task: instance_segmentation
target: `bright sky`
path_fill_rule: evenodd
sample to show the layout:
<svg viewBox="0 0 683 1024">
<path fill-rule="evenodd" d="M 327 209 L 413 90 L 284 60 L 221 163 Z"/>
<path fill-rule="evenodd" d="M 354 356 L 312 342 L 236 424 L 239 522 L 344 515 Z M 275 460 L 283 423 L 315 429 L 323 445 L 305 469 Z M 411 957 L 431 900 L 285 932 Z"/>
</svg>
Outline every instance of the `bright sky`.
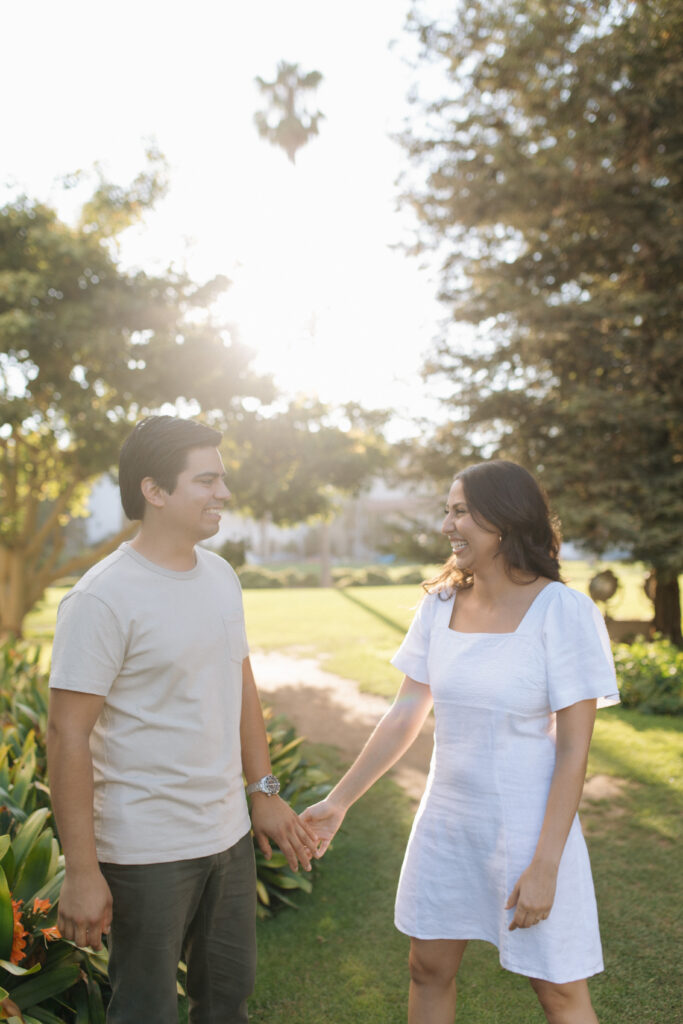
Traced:
<svg viewBox="0 0 683 1024">
<path fill-rule="evenodd" d="M 112 181 L 127 182 L 144 166 L 144 140 L 153 137 L 171 165 L 171 191 L 141 231 L 130 232 L 123 253 L 125 261 L 158 270 L 175 261 L 200 280 L 222 272 L 233 280 L 223 312 L 239 326 L 241 339 L 256 351 L 258 368 L 271 373 L 287 393 L 315 393 L 330 403 L 355 400 L 370 406 L 391 406 L 401 416 L 428 412 L 430 387 L 422 382 L 418 371 L 444 311 L 435 303 L 436 281 L 416 260 L 389 248 L 411 230 L 409 217 L 396 212 L 396 180 L 404 161 L 403 151 L 387 135 L 401 127 L 412 74 L 390 42 L 401 38 L 409 0 L 350 0 L 332 5 L 315 0 L 123 0 L 95 3 L 90 0 L 24 0 L 3 7 L 0 17 L 5 42 L 0 70 L 0 91 L 5 98 L 0 146 L 0 203 L 21 190 L 69 209 L 54 179 L 99 161 Z M 324 73 L 324 81 L 312 100 L 325 114 L 320 136 L 299 152 L 294 168 L 283 153 L 258 137 L 252 116 L 261 103 L 254 76 L 272 79 L 279 59 Z"/>
</svg>

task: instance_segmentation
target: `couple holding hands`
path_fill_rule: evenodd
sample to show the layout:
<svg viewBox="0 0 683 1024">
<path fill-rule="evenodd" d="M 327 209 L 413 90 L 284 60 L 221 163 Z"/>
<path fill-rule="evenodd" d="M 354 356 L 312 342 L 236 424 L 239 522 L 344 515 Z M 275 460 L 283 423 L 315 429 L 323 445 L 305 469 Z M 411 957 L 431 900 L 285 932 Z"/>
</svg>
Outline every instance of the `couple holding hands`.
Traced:
<svg viewBox="0 0 683 1024">
<path fill-rule="evenodd" d="M 230 497 L 218 448 L 221 433 L 191 420 L 156 415 L 139 422 L 121 448 L 119 479 L 124 512 L 141 523 L 138 534 L 88 571 L 60 604 L 53 651 L 48 739 L 51 793 L 66 865 L 58 922 L 63 937 L 98 949 L 107 935 L 112 993 L 107 1024 L 167 1024 L 177 1021 L 176 973 L 180 958 L 186 962 L 190 1024 L 244 1023 L 256 967 L 254 834 L 267 856 L 274 841 L 294 868 L 323 855 L 349 808 L 409 748 L 433 706 L 436 737 L 427 786 L 414 822 L 398 884 L 395 923 L 410 938 L 408 1024 L 453 1024 L 456 1004 L 456 975 L 468 941 L 481 938 L 497 946 L 503 968 L 528 977 L 550 1024 L 597 1024 L 586 979 L 603 969 L 596 905 L 588 856 L 577 813 L 597 704 L 619 702 L 606 626 L 591 600 L 560 582 L 559 537 L 542 490 L 527 471 L 512 462 L 487 461 L 458 472 L 447 498 L 442 529 L 453 553 L 427 590 L 393 663 L 404 675 L 398 694 L 354 763 L 325 799 L 298 816 L 277 794 L 258 694 L 250 665 L 239 581 L 225 560 L 196 544 L 217 533 L 221 512 Z"/>
</svg>

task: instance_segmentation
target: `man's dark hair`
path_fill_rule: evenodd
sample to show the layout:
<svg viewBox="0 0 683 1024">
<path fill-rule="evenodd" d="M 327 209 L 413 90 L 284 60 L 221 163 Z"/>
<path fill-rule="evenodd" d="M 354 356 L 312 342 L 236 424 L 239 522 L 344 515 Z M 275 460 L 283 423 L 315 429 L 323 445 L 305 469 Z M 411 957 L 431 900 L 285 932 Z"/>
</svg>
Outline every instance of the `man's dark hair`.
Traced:
<svg viewBox="0 0 683 1024">
<path fill-rule="evenodd" d="M 166 415 L 157 415 L 145 418 L 137 424 L 122 446 L 119 461 L 119 484 L 122 504 L 126 516 L 132 520 L 143 519 L 145 507 L 145 500 L 141 490 L 141 482 L 146 477 L 150 477 L 168 493 L 172 493 L 176 486 L 178 475 L 185 468 L 188 452 L 193 448 L 217 447 L 223 437 L 219 431 L 192 420 Z"/>
</svg>

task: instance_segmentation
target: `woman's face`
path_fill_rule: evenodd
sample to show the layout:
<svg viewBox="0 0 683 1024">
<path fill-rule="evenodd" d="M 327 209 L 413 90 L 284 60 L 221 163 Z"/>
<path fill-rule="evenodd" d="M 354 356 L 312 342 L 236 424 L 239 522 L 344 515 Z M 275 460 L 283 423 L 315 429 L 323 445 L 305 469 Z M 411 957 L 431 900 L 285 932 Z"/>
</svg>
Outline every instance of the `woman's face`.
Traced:
<svg viewBox="0 0 683 1024">
<path fill-rule="evenodd" d="M 499 550 L 500 540 L 497 528 L 479 517 L 483 526 L 475 522 L 468 508 L 462 481 L 458 479 L 452 484 L 447 501 L 446 514 L 441 531 L 449 539 L 458 568 L 474 572 L 476 567 L 481 569 L 491 564 Z"/>
</svg>

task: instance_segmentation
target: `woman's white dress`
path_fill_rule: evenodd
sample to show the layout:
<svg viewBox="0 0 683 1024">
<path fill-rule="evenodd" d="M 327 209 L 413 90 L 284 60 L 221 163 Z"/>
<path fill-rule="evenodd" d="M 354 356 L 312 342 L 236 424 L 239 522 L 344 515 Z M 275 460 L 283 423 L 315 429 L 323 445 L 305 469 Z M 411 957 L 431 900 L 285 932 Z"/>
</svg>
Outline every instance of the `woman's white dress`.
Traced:
<svg viewBox="0 0 683 1024">
<path fill-rule="evenodd" d="M 427 786 L 411 831 L 398 887 L 395 921 L 398 930 L 421 939 L 483 939 L 498 946 L 502 966 L 516 973 L 560 983 L 587 977 L 603 969 L 596 904 L 588 855 L 578 818 L 574 819 L 560 863 L 555 900 L 548 919 L 528 929 L 507 930 L 515 910 L 504 910 L 507 899 L 522 872 L 529 866 L 539 836 L 555 762 L 554 712 L 587 698 L 598 698 L 601 705 L 618 703 L 619 698 L 608 636 L 600 613 L 589 597 L 553 581 L 537 595 L 516 632 L 507 634 L 461 633 L 449 628 L 454 599 L 431 594 L 423 600 L 403 643 L 391 662 L 410 678 L 430 686 L 434 700 L 435 744 Z"/>
</svg>

